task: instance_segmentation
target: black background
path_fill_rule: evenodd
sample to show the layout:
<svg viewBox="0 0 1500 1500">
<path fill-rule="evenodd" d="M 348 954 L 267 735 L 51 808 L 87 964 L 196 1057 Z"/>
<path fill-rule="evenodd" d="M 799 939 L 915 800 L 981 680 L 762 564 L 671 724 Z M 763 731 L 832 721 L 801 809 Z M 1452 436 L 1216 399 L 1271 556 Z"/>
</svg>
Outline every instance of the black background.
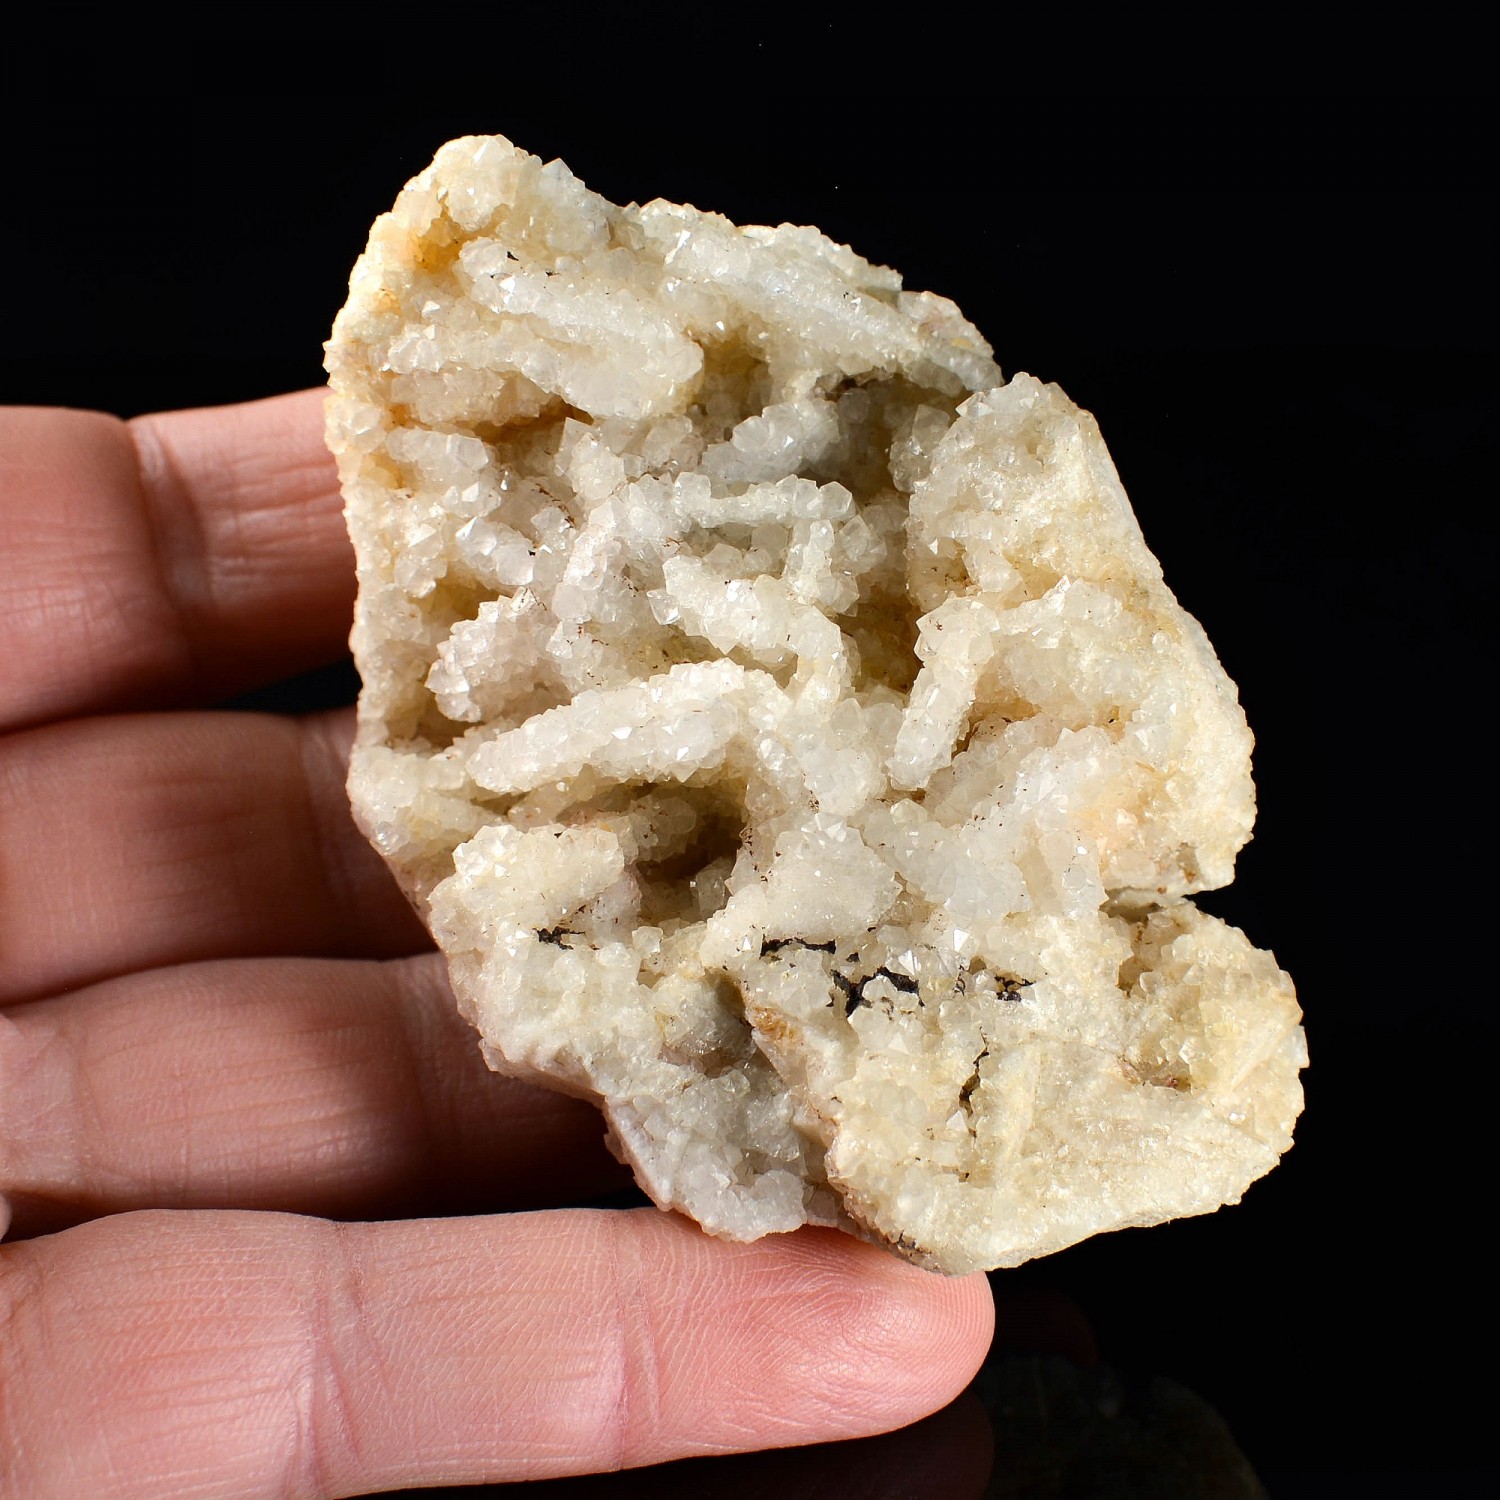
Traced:
<svg viewBox="0 0 1500 1500">
<path fill-rule="evenodd" d="M 1476 105 L 1448 99 L 1075 99 L 996 96 L 966 111 L 933 100 L 886 126 L 880 100 L 810 106 L 801 125 L 755 109 L 724 126 L 701 94 L 670 111 L 593 98 L 529 112 L 494 107 L 358 111 L 356 101 L 254 96 L 147 98 L 30 120 L 12 140 L 1 258 L 9 310 L 0 361 L 0 400 L 92 406 L 121 413 L 249 399 L 320 382 L 321 346 L 370 221 L 450 135 L 500 130 L 618 202 L 659 196 L 718 210 L 741 222 L 807 221 L 957 302 L 994 344 L 1001 367 L 1055 380 L 1097 416 L 1168 581 L 1214 640 L 1256 731 L 1260 820 L 1235 886 L 1204 901 L 1278 954 L 1304 1001 L 1312 1060 L 1296 1147 L 1237 1209 L 1093 1241 L 995 1280 L 1006 1304 L 1049 1290 L 1080 1307 L 1106 1361 L 1131 1379 L 1167 1374 L 1216 1408 L 1273 1497 L 1333 1493 L 1337 1475 L 1356 1476 L 1364 1494 L 1469 1493 L 1493 1455 L 1492 1254 L 1482 1222 L 1493 1178 L 1496 1011 L 1485 914 L 1493 801 L 1492 660 L 1481 630 L 1494 596 L 1490 512 L 1494 498 L 1493 119 Z M 338 665 L 276 700 L 300 706 L 348 691 L 350 670 Z M 715 1460 L 684 1493 L 734 1493 L 734 1460 Z M 641 1475 L 594 1482 L 587 1493 L 665 1493 Z"/>
</svg>

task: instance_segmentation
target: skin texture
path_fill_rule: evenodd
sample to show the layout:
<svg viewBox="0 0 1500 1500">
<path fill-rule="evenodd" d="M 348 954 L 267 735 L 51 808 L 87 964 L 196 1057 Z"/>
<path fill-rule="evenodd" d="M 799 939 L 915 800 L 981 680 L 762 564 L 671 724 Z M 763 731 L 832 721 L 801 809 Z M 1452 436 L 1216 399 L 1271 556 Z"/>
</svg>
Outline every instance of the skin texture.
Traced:
<svg viewBox="0 0 1500 1500">
<path fill-rule="evenodd" d="M 621 1184 L 590 1107 L 489 1075 L 419 925 L 349 818 L 342 778 L 352 726 L 347 713 L 296 719 L 205 711 L 227 695 L 337 658 L 347 633 L 355 582 L 332 464 L 322 448 L 320 392 L 135 420 L 43 409 L 0 409 L 0 960 L 0 1364 L 0 1493 L 51 1496 L 342 1496 L 391 1487 L 572 1474 L 893 1430 L 942 1407 L 966 1384 L 989 1344 L 994 1310 L 983 1277 L 945 1281 L 833 1232 L 805 1231 L 744 1246 L 715 1242 L 673 1215 L 562 1208 Z"/>
</svg>

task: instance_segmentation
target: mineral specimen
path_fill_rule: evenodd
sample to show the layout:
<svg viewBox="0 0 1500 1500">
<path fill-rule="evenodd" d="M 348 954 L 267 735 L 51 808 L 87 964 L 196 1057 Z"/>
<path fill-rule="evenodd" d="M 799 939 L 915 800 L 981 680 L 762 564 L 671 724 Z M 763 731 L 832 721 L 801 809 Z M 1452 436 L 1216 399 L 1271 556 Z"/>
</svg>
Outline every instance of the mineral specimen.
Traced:
<svg viewBox="0 0 1500 1500">
<path fill-rule="evenodd" d="M 843 1227 L 950 1274 L 1020 1262 L 1103 1230 L 1207 1211 L 1238 1197 L 1289 1146 L 1305 1053 L 1292 986 L 1270 957 L 1185 897 L 1227 883 L 1254 816 L 1246 720 L 1203 632 L 1162 583 L 1092 417 L 1029 375 L 1004 383 L 984 340 L 954 307 L 806 227 L 748 227 L 665 201 L 620 209 L 500 137 L 451 142 L 376 223 L 328 347 L 328 440 L 338 459 L 361 581 L 353 641 L 364 684 L 349 785 L 357 818 L 426 918 L 492 1067 L 599 1100 L 615 1147 L 653 1198 L 736 1240 L 813 1223 Z"/>
</svg>

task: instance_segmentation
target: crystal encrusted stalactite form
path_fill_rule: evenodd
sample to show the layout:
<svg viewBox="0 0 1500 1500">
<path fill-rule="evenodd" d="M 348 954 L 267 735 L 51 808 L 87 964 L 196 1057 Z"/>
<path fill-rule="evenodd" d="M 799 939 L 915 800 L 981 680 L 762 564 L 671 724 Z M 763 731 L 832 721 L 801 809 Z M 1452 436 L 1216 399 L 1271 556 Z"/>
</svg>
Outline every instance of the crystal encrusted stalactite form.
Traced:
<svg viewBox="0 0 1500 1500">
<path fill-rule="evenodd" d="M 364 685 L 349 785 L 357 818 L 426 918 L 493 1067 L 599 1100 L 614 1144 L 654 1200 L 736 1240 L 812 1223 L 842 1226 L 947 1273 L 1012 1264 L 1103 1230 L 1207 1211 L 1237 1198 L 1289 1146 L 1305 1052 L 1292 985 L 1270 957 L 1185 898 L 1227 882 L 1254 815 L 1246 721 L 1206 638 L 1162 583 L 1092 417 L 1029 375 L 1003 381 L 984 340 L 955 308 L 805 227 L 748 228 L 669 202 L 619 208 L 499 137 L 451 142 L 375 225 L 328 347 L 328 442 L 338 458 L 361 580 L 353 642 Z"/>
</svg>

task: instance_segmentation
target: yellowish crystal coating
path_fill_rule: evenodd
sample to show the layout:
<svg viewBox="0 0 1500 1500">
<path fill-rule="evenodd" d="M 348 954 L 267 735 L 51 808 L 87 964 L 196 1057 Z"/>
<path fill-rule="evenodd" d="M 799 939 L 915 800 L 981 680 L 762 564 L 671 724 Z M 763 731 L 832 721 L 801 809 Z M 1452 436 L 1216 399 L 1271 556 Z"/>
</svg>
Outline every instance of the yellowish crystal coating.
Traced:
<svg viewBox="0 0 1500 1500">
<path fill-rule="evenodd" d="M 568 173 L 495 137 L 452 141 L 376 223 L 328 347 L 328 441 L 338 459 L 361 580 L 353 642 L 364 685 L 349 786 L 357 818 L 427 919 L 492 1066 L 599 1100 L 616 1147 L 652 1198 L 735 1240 L 815 1223 L 842 1226 L 950 1274 L 1016 1263 L 1100 1231 L 1207 1211 L 1234 1200 L 1290 1145 L 1306 1054 L 1292 984 L 1269 956 L 1185 898 L 1227 882 L 1253 822 L 1249 729 L 1205 635 L 1162 583 L 1092 416 L 1026 374 L 1004 383 L 984 340 L 955 308 L 805 227 L 740 227 L 687 206 L 607 204 Z"/>
</svg>

